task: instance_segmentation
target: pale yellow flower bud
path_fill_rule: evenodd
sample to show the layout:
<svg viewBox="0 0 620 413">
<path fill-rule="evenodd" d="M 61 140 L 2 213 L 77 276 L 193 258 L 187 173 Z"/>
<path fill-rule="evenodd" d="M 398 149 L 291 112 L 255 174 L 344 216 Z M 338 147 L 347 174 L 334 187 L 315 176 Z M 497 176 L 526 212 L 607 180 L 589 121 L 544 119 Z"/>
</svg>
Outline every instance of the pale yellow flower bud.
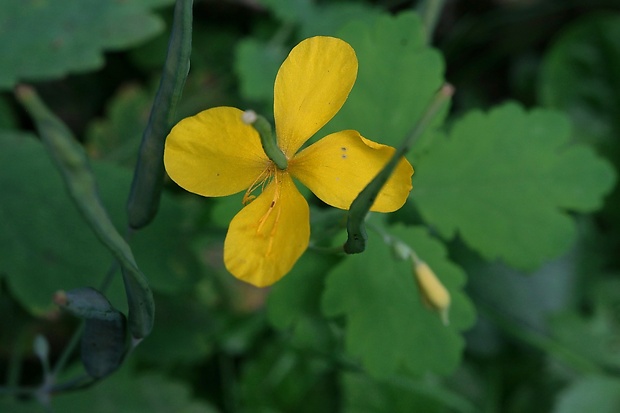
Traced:
<svg viewBox="0 0 620 413">
<path fill-rule="evenodd" d="M 413 260 L 415 276 L 420 292 L 425 303 L 429 308 L 439 313 L 442 321 L 445 325 L 449 324 L 448 316 L 451 299 L 448 291 L 432 270 L 425 262 L 417 260 Z"/>
</svg>

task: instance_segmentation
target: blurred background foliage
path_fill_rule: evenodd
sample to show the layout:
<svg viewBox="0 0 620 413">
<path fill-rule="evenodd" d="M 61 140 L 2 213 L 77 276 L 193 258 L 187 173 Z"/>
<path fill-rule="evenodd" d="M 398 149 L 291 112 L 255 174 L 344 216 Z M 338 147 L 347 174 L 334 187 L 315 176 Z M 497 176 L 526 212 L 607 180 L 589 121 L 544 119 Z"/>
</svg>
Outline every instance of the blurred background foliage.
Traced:
<svg viewBox="0 0 620 413">
<path fill-rule="evenodd" d="M 620 163 L 620 2 L 616 0 L 446 0 L 431 35 L 425 28 L 425 14 L 434 3 L 399 0 L 195 0 L 191 68 L 177 113 L 179 119 L 213 106 L 250 107 L 270 117 L 275 73 L 293 45 L 314 34 L 342 37 L 355 48 L 360 64 L 357 83 L 343 109 L 317 136 L 350 127 L 383 144 L 398 145 L 445 80 L 457 88 L 451 106 L 437 117 L 407 156 L 416 170 L 410 202 L 394 215 L 370 218 L 371 233 L 365 253 L 341 258 L 310 249 L 283 280 L 265 291 L 235 281 L 222 266 L 222 241 L 230 219 L 241 207 L 240 197 L 205 199 L 184 192 L 168 180 L 156 221 L 130 238 L 133 252 L 155 295 L 156 313 L 154 330 L 126 359 L 121 369 L 92 388 L 52 395 L 53 411 L 128 412 L 551 412 L 620 412 L 620 192 L 614 182 Z M 34 337 L 45 336 L 52 365 L 59 360 L 79 323 L 52 301 L 55 291 L 99 285 L 113 261 L 66 194 L 61 178 L 36 136 L 33 124 L 11 91 L 19 83 L 30 83 L 77 137 L 90 157 L 102 200 L 119 231 L 126 227 L 125 206 L 137 153 L 164 63 L 174 0 L 74 1 L 11 0 L 0 3 L 0 368 L 0 412 L 44 412 L 42 394 L 35 392 L 43 377 Z M 398 260 L 388 239 L 405 243 L 432 267 L 453 296 L 448 326 L 423 305 L 409 262 Z M 343 242 L 342 213 L 326 208 L 311 196 L 313 242 L 320 246 Z M 121 278 L 116 276 L 106 295 L 115 309 L 127 312 Z M 64 378 L 81 369 L 78 355 L 71 356 Z"/>
</svg>

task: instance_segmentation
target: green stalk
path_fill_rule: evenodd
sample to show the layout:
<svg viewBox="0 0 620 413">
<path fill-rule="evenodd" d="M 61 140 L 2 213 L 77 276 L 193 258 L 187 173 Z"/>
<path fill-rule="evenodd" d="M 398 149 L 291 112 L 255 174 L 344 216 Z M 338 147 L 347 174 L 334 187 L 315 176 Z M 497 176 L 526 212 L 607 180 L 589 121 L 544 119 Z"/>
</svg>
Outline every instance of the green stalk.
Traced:
<svg viewBox="0 0 620 413">
<path fill-rule="evenodd" d="M 408 151 L 418 137 L 422 134 L 445 103 L 449 101 L 454 91 L 451 85 L 445 84 L 436 95 L 422 116 L 382 170 L 373 179 L 360 193 L 352 203 L 348 215 L 347 226 L 348 238 L 343 247 L 345 253 L 350 254 L 360 253 L 365 250 L 367 235 L 364 223 L 366 216 L 380 191 L 391 175 L 400 160 Z"/>
<path fill-rule="evenodd" d="M 88 159 L 82 147 L 74 138 L 69 130 L 45 105 L 33 89 L 27 86 L 19 86 L 15 91 L 16 96 L 35 122 L 44 146 L 55 163 L 61 174 L 70 196 L 85 219 L 100 241 L 105 245 L 120 263 L 129 306 L 129 327 L 134 338 L 140 339 L 149 334 L 152 328 L 154 315 L 154 303 L 152 294 L 146 278 L 138 267 L 130 247 L 116 229 L 100 199 L 95 179 L 90 167 Z"/>
<path fill-rule="evenodd" d="M 148 225 L 156 215 L 159 205 L 164 176 L 164 170 L 163 157 L 165 141 L 173 125 L 177 105 L 182 93 L 189 70 L 190 63 L 192 28 L 192 12 L 193 0 L 176 0 L 171 36 L 169 42 L 166 60 L 159 88 L 154 101 L 147 126 L 143 135 L 131 189 L 127 205 L 128 223 L 131 228 L 138 229 Z"/>
<path fill-rule="evenodd" d="M 259 135 L 263 149 L 268 158 L 273 161 L 276 166 L 282 170 L 286 170 L 288 165 L 287 158 L 278 146 L 270 124 L 263 116 L 257 115 L 253 110 L 246 110 L 242 116 L 242 121 L 248 125 L 252 125 Z"/>
</svg>

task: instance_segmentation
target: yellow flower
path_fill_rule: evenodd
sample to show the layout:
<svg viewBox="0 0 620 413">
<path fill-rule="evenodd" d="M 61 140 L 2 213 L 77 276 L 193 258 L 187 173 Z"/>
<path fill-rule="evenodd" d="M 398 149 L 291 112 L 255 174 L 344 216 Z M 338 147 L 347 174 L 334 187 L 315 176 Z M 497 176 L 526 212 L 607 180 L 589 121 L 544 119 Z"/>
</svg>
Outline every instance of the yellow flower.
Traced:
<svg viewBox="0 0 620 413">
<path fill-rule="evenodd" d="M 274 88 L 274 110 L 277 144 L 288 160 L 288 167 L 284 170 L 278 168 L 265 154 L 257 130 L 242 121 L 242 110 L 229 107 L 216 107 L 180 121 L 172 130 L 167 138 L 164 159 L 167 172 L 173 180 L 188 191 L 207 197 L 226 196 L 246 190 L 243 208 L 231 221 L 224 245 L 224 260 L 227 270 L 238 278 L 259 287 L 271 285 L 287 273 L 306 249 L 310 239 L 309 206 L 293 182 L 293 177 L 309 188 L 316 196 L 329 205 L 346 210 L 359 193 L 383 167 L 394 152 L 394 148 L 367 140 L 352 129 L 331 134 L 302 150 L 302 145 L 334 116 L 343 105 L 357 77 L 357 59 L 351 46 L 340 39 L 329 37 L 314 37 L 303 41 L 292 50 L 278 71 Z M 403 158 L 375 201 L 371 210 L 389 213 L 400 208 L 405 202 L 411 189 L 413 167 Z M 260 187 L 262 191 L 256 198 L 252 193 Z"/>
</svg>

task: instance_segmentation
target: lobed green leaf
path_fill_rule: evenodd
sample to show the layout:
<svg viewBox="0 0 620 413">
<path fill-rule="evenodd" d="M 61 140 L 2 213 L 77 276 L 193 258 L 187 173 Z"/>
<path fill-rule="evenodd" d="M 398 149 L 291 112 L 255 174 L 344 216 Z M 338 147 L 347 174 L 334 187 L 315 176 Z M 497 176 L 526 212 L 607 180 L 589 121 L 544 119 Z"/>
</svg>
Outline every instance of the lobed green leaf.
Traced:
<svg viewBox="0 0 620 413">
<path fill-rule="evenodd" d="M 472 325 L 474 312 L 470 302 L 461 291 L 465 278 L 464 272 L 446 259 L 446 251 L 442 244 L 430 237 L 425 229 L 396 227 L 388 231 L 414 249 L 420 258 L 428 263 L 451 294 L 452 302 L 449 315 L 450 325 L 444 326 L 438 315 L 424 306 L 414 278 L 411 262 L 390 260 L 391 250 L 378 236 L 370 238 L 367 250 L 362 254 L 350 256 L 331 271 L 327 278 L 322 307 L 327 316 L 344 316 L 346 320 L 345 345 L 347 353 L 359 360 L 370 374 L 377 377 L 387 377 L 398 371 L 405 370 L 417 375 L 430 371 L 446 375 L 458 367 L 464 343 L 458 332 Z"/>
<path fill-rule="evenodd" d="M 3 39 L 11 39 L 11 41 L 3 41 L 3 51 L 0 60 L 0 89 L 9 89 L 22 80 L 34 81 L 59 78 L 68 74 L 94 70 L 103 66 L 104 62 L 103 51 L 116 50 L 132 47 L 162 31 L 164 25 L 160 18 L 153 13 L 151 9 L 172 3 L 172 0 L 136 0 L 114 1 L 84 0 L 53 0 L 47 1 L 25 0 L 5 0 L 0 3 L 0 33 Z"/>
<path fill-rule="evenodd" d="M 338 130 L 353 129 L 357 130 L 364 136 L 380 143 L 396 146 L 400 143 L 426 110 L 427 106 L 444 82 L 444 62 L 439 52 L 427 45 L 425 29 L 419 17 L 412 12 L 404 12 L 394 17 L 382 16 L 372 25 L 363 21 L 354 21 L 339 31 L 337 35 L 351 44 L 355 51 L 359 61 L 358 77 L 351 93 L 342 109 L 319 135 Z M 415 147 L 419 151 L 432 134 L 435 128 L 443 122 L 447 110 L 447 106 L 439 113 Z"/>
<path fill-rule="evenodd" d="M 0 132 L 0 161 L 4 168 L 0 176 L 0 191 L 9 194 L 0 205 L 0 247 L 4 252 L 0 268 L 14 297 L 30 312 L 39 315 L 52 308 L 52 296 L 59 289 L 68 290 L 90 284 L 95 285 L 100 283 L 112 259 L 111 255 L 84 222 L 76 207 L 65 194 L 62 181 L 40 143 L 29 134 Z M 188 235 L 181 227 L 182 208 L 169 197 L 163 197 L 159 218 L 154 224 L 134 235 L 132 243 L 137 262 L 147 274 L 154 290 L 166 293 L 176 293 L 191 288 L 200 274 L 199 265 L 183 241 Z M 118 229 L 125 226 L 125 199 L 131 180 L 131 172 L 107 163 L 94 163 L 93 167 L 102 200 Z M 113 283 L 108 297 L 116 308 L 125 309 L 121 283 Z"/>
<path fill-rule="evenodd" d="M 539 109 L 528 112 L 515 103 L 507 103 L 487 113 L 471 112 L 455 123 L 448 136 L 438 138 L 429 148 L 428 153 L 419 156 L 413 181 L 412 198 L 424 219 L 444 237 L 451 240 L 458 232 L 465 242 L 488 260 L 500 258 L 519 269 L 532 270 L 548 259 L 557 256 L 571 246 L 575 236 L 575 224 L 566 211 L 590 212 L 600 208 L 606 195 L 615 184 L 615 173 L 612 167 L 587 147 L 569 144 L 570 124 L 560 112 Z"/>
</svg>

